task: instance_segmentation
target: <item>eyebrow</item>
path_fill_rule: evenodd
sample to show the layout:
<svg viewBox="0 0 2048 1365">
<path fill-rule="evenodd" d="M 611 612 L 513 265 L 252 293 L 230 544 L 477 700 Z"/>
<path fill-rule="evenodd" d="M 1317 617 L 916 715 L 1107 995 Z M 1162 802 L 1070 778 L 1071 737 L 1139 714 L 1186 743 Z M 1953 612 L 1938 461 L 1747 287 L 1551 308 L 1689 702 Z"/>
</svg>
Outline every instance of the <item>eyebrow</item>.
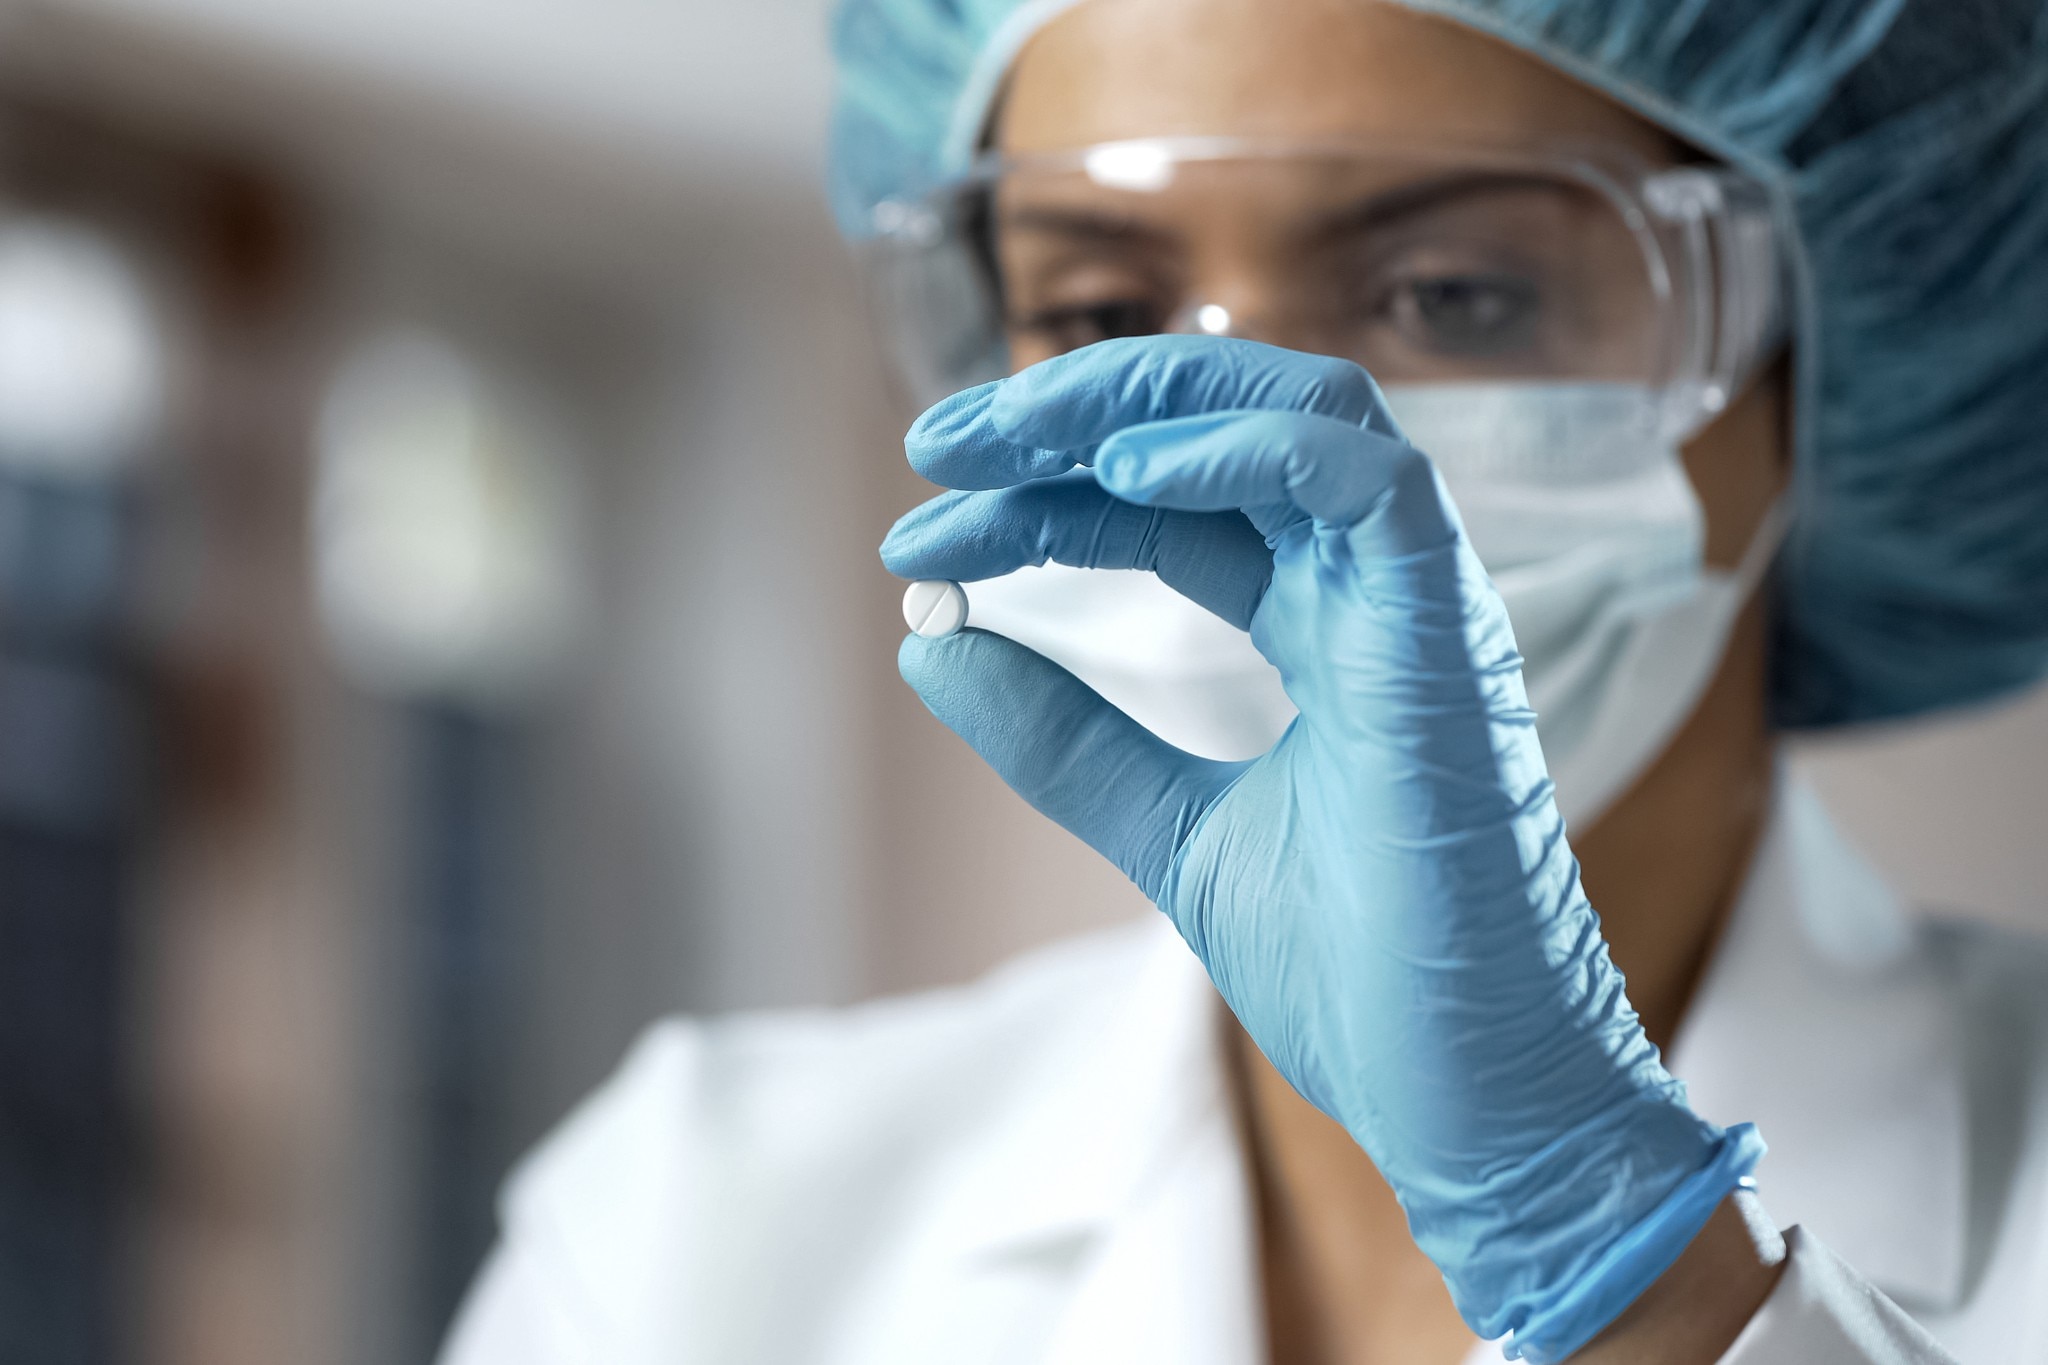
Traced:
<svg viewBox="0 0 2048 1365">
<path fill-rule="evenodd" d="M 1573 191 L 1581 187 L 1551 177 L 1508 171 L 1462 172 L 1372 194 L 1325 214 L 1305 236 L 1312 238 L 1334 238 L 1360 233 L 1469 195 L 1519 189 Z"/>
<path fill-rule="evenodd" d="M 1097 209 L 1029 205 L 995 214 L 996 226 L 1003 231 L 1035 231 L 1086 241 L 1133 246 L 1168 247 L 1180 244 L 1181 236 L 1170 229 L 1142 222 L 1131 216 Z"/>
<path fill-rule="evenodd" d="M 1322 215 L 1305 237 L 1320 240 L 1355 235 L 1468 195 L 1519 189 L 1552 190 L 1579 188 L 1549 177 L 1510 171 L 1459 172 L 1371 194 Z M 1005 231 L 1035 231 L 1082 241 L 1131 246 L 1165 247 L 1180 244 L 1180 235 L 1173 230 L 1144 222 L 1127 214 L 1094 208 L 1028 205 L 996 214 L 997 227 Z"/>
</svg>

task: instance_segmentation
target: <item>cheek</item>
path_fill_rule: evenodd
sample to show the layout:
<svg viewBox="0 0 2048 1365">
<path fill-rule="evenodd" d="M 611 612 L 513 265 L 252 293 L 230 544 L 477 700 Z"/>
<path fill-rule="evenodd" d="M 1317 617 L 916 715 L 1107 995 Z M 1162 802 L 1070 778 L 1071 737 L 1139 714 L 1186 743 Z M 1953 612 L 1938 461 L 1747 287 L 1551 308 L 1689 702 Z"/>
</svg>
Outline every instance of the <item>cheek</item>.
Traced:
<svg viewBox="0 0 2048 1365">
<path fill-rule="evenodd" d="M 1781 364 L 1759 378 L 1732 407 L 1688 444 L 1684 452 L 1686 467 L 1707 516 L 1707 563 L 1724 569 L 1736 566 L 1767 511 L 1786 486 L 1789 478 L 1785 367 Z"/>
<path fill-rule="evenodd" d="M 1014 373 L 1041 361 L 1053 358 L 1058 352 L 1057 348 L 1039 339 L 1010 334 L 1006 339 L 1010 362 L 1010 371 Z"/>
</svg>

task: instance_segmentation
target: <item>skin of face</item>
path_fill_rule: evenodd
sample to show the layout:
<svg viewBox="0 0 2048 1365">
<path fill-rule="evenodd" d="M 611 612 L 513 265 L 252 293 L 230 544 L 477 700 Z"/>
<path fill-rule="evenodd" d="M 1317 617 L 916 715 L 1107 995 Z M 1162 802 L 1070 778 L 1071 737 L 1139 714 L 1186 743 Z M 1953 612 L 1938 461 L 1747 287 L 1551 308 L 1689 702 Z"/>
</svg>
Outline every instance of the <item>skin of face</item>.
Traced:
<svg viewBox="0 0 2048 1365">
<path fill-rule="evenodd" d="M 1543 147 L 1597 142 L 1655 166 L 1689 160 L 1684 148 L 1656 126 L 1524 53 L 1468 29 L 1375 0 L 1088 0 L 1056 17 L 1027 44 L 1012 67 L 991 133 L 997 150 L 1010 155 L 1070 151 L 1119 140 L 1185 135 Z M 1659 761 L 1592 829 L 1571 832 L 1589 894 L 1651 1038 L 1668 1047 L 1741 882 L 1767 809 L 1773 760 L 1766 705 L 1767 628 L 1761 595 L 1745 613 L 1702 703 Z M 1231 1031 L 1246 1141 L 1258 1195 L 1271 1357 L 1289 1364 L 1459 1361 L 1472 1343 L 1432 1267 L 1409 1242 L 1401 1209 L 1348 1135 L 1300 1100 L 1241 1033 Z M 1716 1359 L 1769 1288 L 1780 1249 L 1752 1206 L 1732 1201 L 1676 1268 L 1579 1360 L 1681 1361 Z M 1734 566 L 1785 483 L 1789 449 L 1783 365 L 1768 370 L 1683 452 L 1707 517 L 1707 562 Z M 1178 226 L 1182 259 L 1203 276 L 1202 290 L 1257 323 L 1276 252 L 1266 213 L 1228 211 L 1217 197 Z M 1002 254 L 1046 248 L 997 243 Z"/>
<path fill-rule="evenodd" d="M 1163 176 L 1145 144 L 1114 144 L 1090 156 L 1095 173 L 1061 161 L 1012 168 L 995 191 L 990 218 L 1012 362 L 1017 368 L 1106 338 L 1184 329 L 1223 333 L 1355 360 L 1385 385 L 1559 380 L 1650 381 L 1668 331 L 1650 264 L 1618 204 L 1596 187 L 1517 153 L 1385 148 L 1186 160 Z"/>
</svg>

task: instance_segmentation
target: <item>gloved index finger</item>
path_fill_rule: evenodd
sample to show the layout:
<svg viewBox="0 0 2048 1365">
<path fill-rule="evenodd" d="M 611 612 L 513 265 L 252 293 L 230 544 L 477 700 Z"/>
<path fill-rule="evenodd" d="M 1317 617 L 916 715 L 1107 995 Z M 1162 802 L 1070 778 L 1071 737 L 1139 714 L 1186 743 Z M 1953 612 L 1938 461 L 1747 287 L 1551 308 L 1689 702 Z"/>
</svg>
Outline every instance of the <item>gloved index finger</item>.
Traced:
<svg viewBox="0 0 2048 1365">
<path fill-rule="evenodd" d="M 943 487 L 968 491 L 998 489 L 1067 472 L 1081 462 L 1073 453 L 1020 444 L 1003 435 L 989 417 L 989 407 L 1007 380 L 999 380 L 954 394 L 930 408 L 916 420 L 905 437 L 905 451 L 911 465 L 921 476 Z"/>
<path fill-rule="evenodd" d="M 1376 382 L 1355 363 L 1235 338 L 1161 334 L 1101 342 L 1034 365 L 1003 381 L 989 396 L 986 415 L 995 435 L 1018 449 L 1072 452 L 1077 463 L 1092 463 L 1093 447 L 1128 426 L 1222 411 L 1273 410 L 1306 412 L 1361 426 L 1401 440 Z"/>
<path fill-rule="evenodd" d="M 1145 507 L 1116 498 L 1092 477 L 1039 480 L 1010 489 L 944 493 L 901 517 L 880 548 L 885 567 L 900 577 L 974 582 L 1050 561 L 1077 567 L 1150 570 L 1169 586 L 1240 629 L 1248 629 L 1272 576 L 1272 553 L 1264 537 L 1239 513 L 1191 513 Z"/>
</svg>

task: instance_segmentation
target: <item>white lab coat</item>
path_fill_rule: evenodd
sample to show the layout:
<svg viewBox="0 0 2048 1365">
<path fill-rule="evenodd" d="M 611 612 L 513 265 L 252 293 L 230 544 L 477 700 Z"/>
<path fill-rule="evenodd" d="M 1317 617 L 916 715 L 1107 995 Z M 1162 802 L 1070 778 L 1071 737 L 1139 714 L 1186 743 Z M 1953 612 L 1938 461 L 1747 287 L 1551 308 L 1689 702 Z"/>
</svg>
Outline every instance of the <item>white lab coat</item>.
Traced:
<svg viewBox="0 0 2048 1365">
<path fill-rule="evenodd" d="M 443 1365 L 1244 1365 L 1264 1359 L 1253 1213 L 1222 1065 L 1217 1001 L 1202 970 L 1162 919 L 1034 953 L 975 985 L 843 1010 L 665 1022 L 650 1031 L 617 1074 L 520 1167 L 504 1195 L 502 1241 L 469 1297 Z M 2048 1365 L 2048 955 L 2038 943 L 1992 929 L 1911 919 L 1804 791 L 1785 788 L 1734 918 L 1673 1050 L 1672 1065 L 1710 1119 L 1756 1121 L 1772 1147 L 1758 1174 L 1767 1209 L 1793 1230 L 1791 1266 L 1723 1365 L 1840 1365 L 1961 1359 L 1973 1365 Z"/>
</svg>

